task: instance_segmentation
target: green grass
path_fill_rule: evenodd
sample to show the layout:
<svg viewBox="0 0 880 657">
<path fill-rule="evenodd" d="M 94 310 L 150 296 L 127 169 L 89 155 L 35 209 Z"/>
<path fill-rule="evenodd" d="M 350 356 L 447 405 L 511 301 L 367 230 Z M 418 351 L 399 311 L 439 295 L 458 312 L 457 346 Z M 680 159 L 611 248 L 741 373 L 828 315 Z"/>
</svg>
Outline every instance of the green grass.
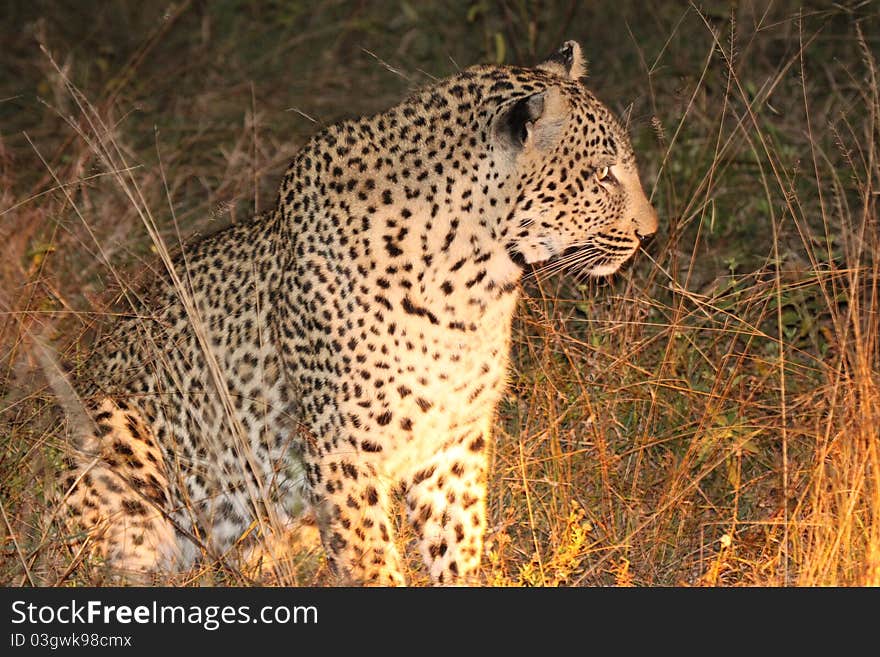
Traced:
<svg viewBox="0 0 880 657">
<path fill-rule="evenodd" d="M 880 585 L 880 231 L 880 94 L 877 87 L 880 13 L 873 3 L 761 3 L 674 5 L 652 8 L 636 2 L 507 2 L 346 3 L 244 2 L 180 3 L 171 15 L 160 4 L 102 3 L 92 12 L 73 12 L 52 3 L 10 3 L 1 18 L 8 52 L 0 62 L 0 234 L 7 255 L 0 263 L 0 539 L 0 583 L 86 583 L 93 572 L 80 566 L 52 518 L 54 481 L 67 431 L 37 340 L 49 341 L 69 371 L 81 368 L 94 335 L 123 307 L 121 291 L 145 270 L 162 266 L 136 207 L 82 135 L 95 136 L 40 43 L 90 102 L 118 145 L 163 241 L 170 245 L 270 206 L 286 162 L 311 131 L 346 116 L 380 110 L 421 84 L 479 61 L 533 63 L 567 37 L 581 40 L 590 63 L 589 86 L 629 123 L 644 178 L 662 220 L 659 238 L 626 271 L 605 282 L 528 277 L 517 317 L 510 390 L 499 410 L 484 568 L 487 583 L 502 585 Z M 325 582 L 327 573 L 319 552 L 304 550 L 281 579 L 295 583 Z M 249 582 L 251 574 L 222 568 L 176 578 L 184 583 Z M 426 582 L 413 561 L 411 581 Z"/>
</svg>

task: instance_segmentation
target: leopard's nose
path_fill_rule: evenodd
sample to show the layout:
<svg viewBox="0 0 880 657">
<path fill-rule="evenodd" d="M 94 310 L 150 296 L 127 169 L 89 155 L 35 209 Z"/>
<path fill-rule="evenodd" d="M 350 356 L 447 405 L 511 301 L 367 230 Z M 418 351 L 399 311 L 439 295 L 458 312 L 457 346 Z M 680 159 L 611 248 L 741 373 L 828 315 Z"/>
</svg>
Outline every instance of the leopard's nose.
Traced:
<svg viewBox="0 0 880 657">
<path fill-rule="evenodd" d="M 639 241 L 641 247 L 645 247 L 651 242 L 652 242 L 657 232 L 644 233 L 637 231 L 634 233 Z"/>
<path fill-rule="evenodd" d="M 647 199 L 642 195 L 640 207 L 635 214 L 633 221 L 635 225 L 635 234 L 639 241 L 641 247 L 647 246 L 656 234 L 659 225 L 658 218 L 656 211 Z"/>
</svg>

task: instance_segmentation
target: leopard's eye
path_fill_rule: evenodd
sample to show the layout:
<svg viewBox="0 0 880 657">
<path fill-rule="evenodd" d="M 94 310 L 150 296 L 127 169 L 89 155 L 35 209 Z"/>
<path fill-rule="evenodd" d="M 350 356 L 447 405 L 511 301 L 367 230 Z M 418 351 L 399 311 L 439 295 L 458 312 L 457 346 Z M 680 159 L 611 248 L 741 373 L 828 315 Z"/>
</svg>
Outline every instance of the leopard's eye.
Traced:
<svg viewBox="0 0 880 657">
<path fill-rule="evenodd" d="M 596 177 L 599 182 L 607 178 L 610 172 L 610 168 L 608 166 L 604 166 L 596 171 Z"/>
</svg>

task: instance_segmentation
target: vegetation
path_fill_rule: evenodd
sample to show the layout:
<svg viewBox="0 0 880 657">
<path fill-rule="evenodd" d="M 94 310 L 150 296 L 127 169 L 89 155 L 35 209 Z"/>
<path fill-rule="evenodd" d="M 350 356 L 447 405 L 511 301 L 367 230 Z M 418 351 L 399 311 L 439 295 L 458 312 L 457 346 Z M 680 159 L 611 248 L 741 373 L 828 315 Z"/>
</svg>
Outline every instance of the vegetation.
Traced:
<svg viewBox="0 0 880 657">
<path fill-rule="evenodd" d="M 629 123 L 646 185 L 661 216 L 661 233 L 625 272 L 607 280 L 579 280 L 533 272 L 527 276 L 516 329 L 510 389 L 498 418 L 484 571 L 487 583 L 498 585 L 880 585 L 880 66 L 880 5 L 865 1 L 661 3 L 501 0 L 374 3 L 219 0 L 212 2 L 93 3 L 10 2 L 0 9 L 5 54 L 0 63 L 0 439 L 0 583 L 66 585 L 89 582 L 94 570 L 74 553 L 55 518 L 55 479 L 68 429 L 59 404 L 68 393 L 63 372 L 81 368 L 94 332 L 125 308 L 120 291 L 161 263 L 156 251 L 271 206 L 286 161 L 317 125 L 387 107 L 415 87 L 479 61 L 534 63 L 568 37 L 580 40 L 590 61 L 589 85 Z M 302 549 L 279 581 L 304 584 L 326 582 L 327 570 L 319 550 Z M 179 583 L 247 583 L 260 573 L 210 566 L 172 579 Z M 427 582 L 413 560 L 411 581 Z"/>
</svg>

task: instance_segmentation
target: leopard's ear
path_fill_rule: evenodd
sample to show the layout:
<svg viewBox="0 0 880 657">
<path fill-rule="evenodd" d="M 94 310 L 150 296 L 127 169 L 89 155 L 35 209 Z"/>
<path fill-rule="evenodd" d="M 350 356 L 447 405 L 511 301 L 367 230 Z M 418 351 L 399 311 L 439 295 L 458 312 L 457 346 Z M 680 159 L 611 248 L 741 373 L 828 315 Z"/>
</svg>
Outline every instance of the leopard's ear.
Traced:
<svg viewBox="0 0 880 657">
<path fill-rule="evenodd" d="M 499 131 L 516 147 L 520 149 L 531 145 L 533 141 L 534 124 L 544 115 L 545 101 L 545 92 L 539 92 L 516 100 L 501 116 L 499 122 Z"/>
<path fill-rule="evenodd" d="M 561 47 L 537 67 L 573 80 L 575 80 L 587 75 L 587 69 L 580 45 L 575 40 L 568 40 Z"/>
<path fill-rule="evenodd" d="M 542 91 L 517 98 L 508 104 L 495 120 L 495 131 L 504 144 L 511 146 L 516 153 L 532 152 L 536 149 L 544 152 L 555 143 L 566 120 L 567 106 L 558 88 L 551 86 Z"/>
</svg>

